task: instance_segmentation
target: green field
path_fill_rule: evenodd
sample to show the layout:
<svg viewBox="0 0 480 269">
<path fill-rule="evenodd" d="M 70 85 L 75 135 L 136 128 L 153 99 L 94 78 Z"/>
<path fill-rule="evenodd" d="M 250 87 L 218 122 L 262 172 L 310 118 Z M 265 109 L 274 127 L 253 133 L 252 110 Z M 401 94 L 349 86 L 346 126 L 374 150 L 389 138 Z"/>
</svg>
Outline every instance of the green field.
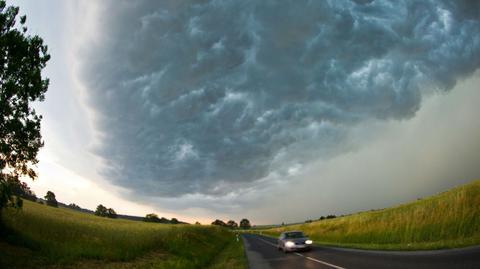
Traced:
<svg viewBox="0 0 480 269">
<path fill-rule="evenodd" d="M 480 245 L 480 181 L 475 181 L 469 184 L 455 188 L 443 193 L 406 204 L 395 207 L 379 210 L 364 212 L 337 218 L 318 221 L 311 223 L 284 226 L 261 230 L 262 233 L 274 236 L 278 236 L 280 232 L 287 230 L 302 230 L 317 243 L 327 245 L 372 249 L 399 249 L 406 250 L 452 248 L 474 245 Z"/>
<path fill-rule="evenodd" d="M 186 225 L 173 225 L 141 222 L 128 220 L 103 218 L 64 208 L 54 208 L 24 200 L 23 209 L 17 210 L 10 208 L 2 211 L 2 221 L 0 245 L 0 268 L 227 268 L 238 269 L 246 267 L 242 243 L 236 241 L 235 234 L 225 229 L 214 226 Z"/>
<path fill-rule="evenodd" d="M 24 207 L 20 210 L 10 208 L 2 211 L 2 223 L 0 227 L 0 268 L 206 268 L 215 269 L 226 268 L 237 269 L 246 268 L 246 261 L 241 240 L 237 242 L 235 233 L 225 229 L 214 226 L 158 224 L 118 219 L 103 218 L 65 208 L 54 208 L 24 200 Z M 480 180 L 440 194 L 391 208 L 365 212 L 309 223 L 269 228 L 253 231 L 276 236 L 283 230 L 302 230 L 318 244 L 371 249 L 403 249 L 408 250 L 450 248 L 480 244 Z"/>
</svg>

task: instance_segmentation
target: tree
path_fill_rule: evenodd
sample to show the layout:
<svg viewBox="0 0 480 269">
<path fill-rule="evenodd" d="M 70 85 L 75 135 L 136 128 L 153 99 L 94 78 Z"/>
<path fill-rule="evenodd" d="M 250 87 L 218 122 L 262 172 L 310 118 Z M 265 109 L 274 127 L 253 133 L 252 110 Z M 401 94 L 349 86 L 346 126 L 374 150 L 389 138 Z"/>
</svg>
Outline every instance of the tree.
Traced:
<svg viewBox="0 0 480 269">
<path fill-rule="evenodd" d="M 54 193 L 50 191 L 47 191 L 47 192 L 44 198 L 45 198 L 46 202 L 47 205 L 50 206 L 54 207 L 58 207 L 58 203 L 57 201 Z"/>
<path fill-rule="evenodd" d="M 0 168 L 0 216 L 4 207 L 9 206 L 16 208 L 21 208 L 24 202 L 20 198 L 24 195 L 18 195 L 22 193 L 22 183 L 19 181 L 18 176 L 6 173 Z M 2 160 L 2 154 L 0 153 L 0 167 Z M 1 143 L 0 145 L 0 150 L 1 152 Z M 30 193 L 34 196 L 33 192 Z M 28 198 L 33 198 L 29 196 Z"/>
<path fill-rule="evenodd" d="M 108 207 L 106 217 L 111 218 L 117 218 L 117 213 L 113 210 L 115 209 L 109 208 Z"/>
<path fill-rule="evenodd" d="M 17 16 L 20 8 L 11 6 L 6 7 L 6 1 L 0 0 L 0 209 L 10 205 L 19 207 L 20 203 L 15 197 L 11 188 L 18 181 L 21 176 L 26 176 L 34 180 L 38 175 L 32 167 L 38 163 L 37 155 L 39 150 L 43 145 L 40 130 L 40 123 L 42 118 L 31 105 L 34 101 L 43 101 L 50 80 L 42 78 L 41 72 L 50 58 L 47 52 L 47 47 L 39 36 L 31 36 L 26 34 L 26 16 L 21 16 L 17 25 Z"/>
<path fill-rule="evenodd" d="M 71 203 L 67 206 L 70 208 L 76 210 L 81 210 L 81 207 L 75 204 L 76 203 Z"/>
<path fill-rule="evenodd" d="M 196 220 L 195 225 L 201 225 L 201 223 L 197 221 Z"/>
<path fill-rule="evenodd" d="M 225 222 L 224 222 L 221 220 L 217 219 L 210 224 L 224 227 L 226 226 Z"/>
<path fill-rule="evenodd" d="M 35 194 L 28 186 L 25 182 L 17 181 L 13 181 L 12 180 L 11 185 L 12 194 L 22 198 L 25 199 L 32 201 L 36 201 L 38 199 L 37 198 Z"/>
<path fill-rule="evenodd" d="M 159 222 L 161 223 L 168 224 L 170 223 L 170 220 L 166 219 L 168 218 L 162 217 L 161 217 Z"/>
<path fill-rule="evenodd" d="M 107 214 L 107 208 L 101 204 L 99 205 L 98 205 L 94 214 L 98 216 L 105 217 Z"/>
<path fill-rule="evenodd" d="M 238 224 L 233 220 L 229 220 L 226 225 L 228 225 L 226 226 L 232 229 L 234 229 L 238 227 Z"/>
<path fill-rule="evenodd" d="M 149 214 L 147 214 L 143 220 L 144 221 L 148 222 L 152 222 L 168 224 L 177 224 L 181 223 L 178 219 L 174 218 L 173 218 L 170 220 L 169 220 L 164 217 L 159 218 L 157 214 L 151 213 Z"/>
<path fill-rule="evenodd" d="M 147 214 L 143 220 L 146 222 L 160 222 L 160 220 L 157 214 L 151 213 L 149 214 Z"/>
<path fill-rule="evenodd" d="M 112 218 L 117 218 L 117 213 L 113 210 L 115 209 L 109 208 L 107 209 L 106 207 L 101 204 L 99 205 L 98 205 L 94 214 L 98 216 Z"/>
<path fill-rule="evenodd" d="M 249 229 L 251 226 L 250 221 L 247 219 L 242 219 L 240 222 L 240 228 L 245 229 Z"/>
</svg>

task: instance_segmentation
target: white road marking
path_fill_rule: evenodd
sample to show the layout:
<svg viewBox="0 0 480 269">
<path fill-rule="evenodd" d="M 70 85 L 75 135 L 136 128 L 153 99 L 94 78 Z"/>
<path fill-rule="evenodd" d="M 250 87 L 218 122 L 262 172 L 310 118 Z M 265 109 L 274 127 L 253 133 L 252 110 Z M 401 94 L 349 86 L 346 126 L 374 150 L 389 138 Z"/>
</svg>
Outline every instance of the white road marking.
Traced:
<svg viewBox="0 0 480 269">
<path fill-rule="evenodd" d="M 270 242 L 260 238 L 257 238 L 260 240 L 272 246 L 276 247 L 278 246 Z"/>
<path fill-rule="evenodd" d="M 305 258 L 312 261 L 328 266 L 337 269 L 346 269 L 346 268 L 331 264 L 314 258 L 307 256 L 301 254 L 297 252 L 294 252 L 294 254 Z M 277 245 L 270 242 L 261 238 L 257 238 L 259 237 L 256 238 L 276 248 L 277 246 Z"/>
</svg>

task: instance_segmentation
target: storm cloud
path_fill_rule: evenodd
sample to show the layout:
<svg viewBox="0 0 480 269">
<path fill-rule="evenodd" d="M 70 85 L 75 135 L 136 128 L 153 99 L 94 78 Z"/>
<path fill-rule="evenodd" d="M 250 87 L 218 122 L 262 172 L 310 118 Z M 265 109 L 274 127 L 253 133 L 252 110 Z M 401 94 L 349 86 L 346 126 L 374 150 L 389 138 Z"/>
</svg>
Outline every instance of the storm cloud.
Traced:
<svg viewBox="0 0 480 269">
<path fill-rule="evenodd" d="M 220 197 L 265 185 L 270 181 L 287 179 L 313 161 L 337 156 L 359 146 L 347 138 L 352 128 L 371 120 L 401 120 L 413 117 L 425 98 L 435 91 L 446 91 L 454 87 L 458 80 L 470 75 L 480 66 L 480 3 L 476 1 L 174 1 L 102 1 L 95 27 L 97 32 L 95 43 L 83 44 L 80 79 L 87 90 L 89 102 L 95 113 L 95 125 L 101 142 L 94 152 L 105 160 L 102 175 L 113 183 L 148 197 L 175 197 L 185 195 L 202 195 Z"/>
</svg>

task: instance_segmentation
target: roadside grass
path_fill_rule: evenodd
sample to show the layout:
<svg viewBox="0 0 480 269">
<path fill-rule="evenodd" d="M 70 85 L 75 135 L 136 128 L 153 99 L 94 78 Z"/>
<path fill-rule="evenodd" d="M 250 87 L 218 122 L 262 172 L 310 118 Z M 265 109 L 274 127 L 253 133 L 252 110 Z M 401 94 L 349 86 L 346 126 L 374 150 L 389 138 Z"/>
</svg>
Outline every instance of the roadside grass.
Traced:
<svg viewBox="0 0 480 269">
<path fill-rule="evenodd" d="M 386 209 L 357 213 L 352 215 L 302 224 L 284 226 L 261 230 L 262 233 L 277 237 L 282 231 L 291 230 L 301 230 L 312 238 L 317 244 L 368 249 L 403 250 L 437 249 L 462 247 L 480 244 L 480 179 L 470 183 L 450 190 L 440 194 L 409 203 Z"/>
<path fill-rule="evenodd" d="M 233 232 L 230 242 L 224 249 L 215 259 L 212 264 L 207 268 L 212 269 L 240 269 L 247 268 L 247 262 L 244 250 L 243 241 L 242 237 L 238 236 L 238 238 Z"/>
<path fill-rule="evenodd" d="M 24 200 L 23 210 L 7 209 L 2 211 L 2 221 L 0 245 L 0 268 L 23 268 L 27 265 L 39 268 L 203 268 L 211 264 L 214 260 L 232 240 L 232 234 L 227 230 L 214 226 L 180 225 L 173 225 L 141 222 L 128 220 L 103 218 L 64 208 L 54 208 Z"/>
</svg>

